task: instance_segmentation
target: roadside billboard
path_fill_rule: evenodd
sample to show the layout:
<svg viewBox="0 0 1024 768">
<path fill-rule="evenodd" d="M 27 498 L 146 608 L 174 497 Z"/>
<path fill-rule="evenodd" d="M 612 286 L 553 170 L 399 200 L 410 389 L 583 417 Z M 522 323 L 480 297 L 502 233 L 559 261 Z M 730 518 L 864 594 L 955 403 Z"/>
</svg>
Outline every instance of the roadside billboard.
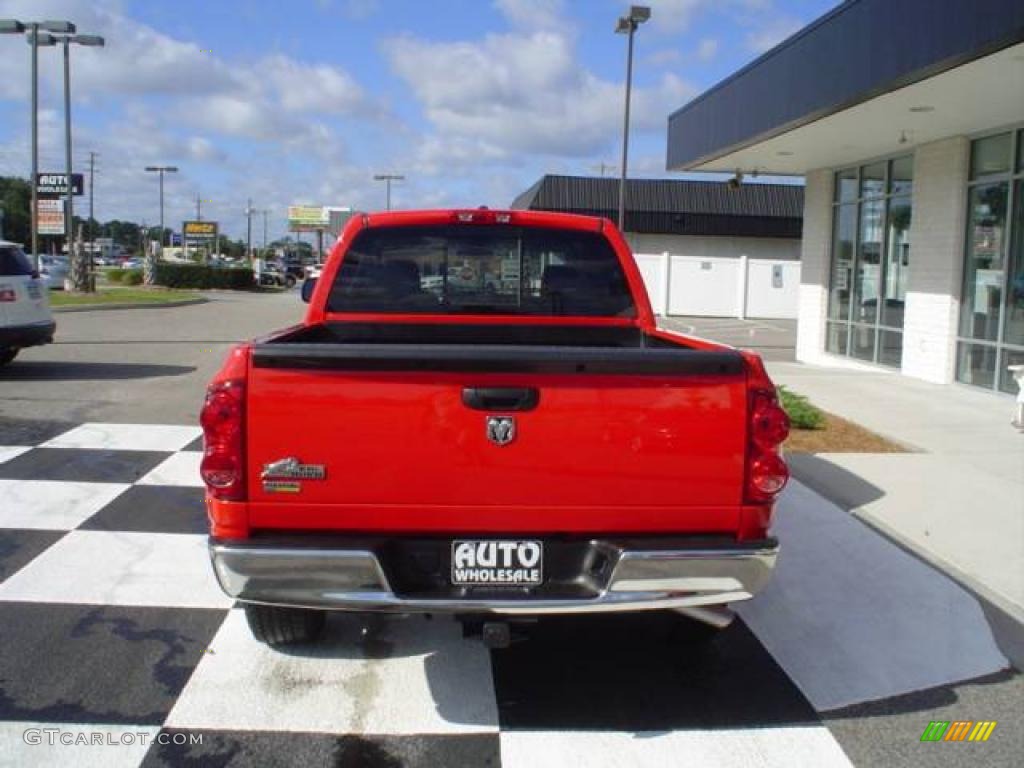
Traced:
<svg viewBox="0 0 1024 768">
<path fill-rule="evenodd" d="M 219 229 L 218 222 L 202 220 L 203 221 L 195 220 L 191 221 L 184 221 L 182 227 L 182 235 L 186 243 L 215 243 L 217 239 Z"/>
<path fill-rule="evenodd" d="M 36 179 L 37 195 L 44 196 L 67 196 L 67 175 L 63 173 L 38 173 Z M 71 174 L 73 196 L 83 196 L 84 189 L 83 174 Z"/>
<path fill-rule="evenodd" d="M 288 227 L 290 232 L 298 232 L 321 231 L 327 229 L 329 222 L 329 210 L 321 206 L 288 206 Z"/>
<path fill-rule="evenodd" d="M 37 234 L 42 235 L 65 235 L 64 199 L 38 199 L 37 216 Z"/>
</svg>

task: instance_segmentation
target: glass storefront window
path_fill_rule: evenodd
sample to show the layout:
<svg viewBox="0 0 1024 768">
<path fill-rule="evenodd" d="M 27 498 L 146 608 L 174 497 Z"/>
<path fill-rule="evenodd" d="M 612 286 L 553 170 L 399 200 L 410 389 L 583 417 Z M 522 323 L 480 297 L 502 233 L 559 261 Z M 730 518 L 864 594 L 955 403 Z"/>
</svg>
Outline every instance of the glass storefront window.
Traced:
<svg viewBox="0 0 1024 768">
<path fill-rule="evenodd" d="M 885 206 L 883 199 L 865 201 L 861 204 L 860 217 L 859 240 L 857 252 L 857 264 L 854 274 L 852 318 L 854 322 L 877 323 L 882 259 L 882 223 Z"/>
<path fill-rule="evenodd" d="M 849 346 L 849 352 L 850 356 L 869 362 L 873 362 L 875 358 L 875 347 L 876 327 L 873 325 L 868 325 L 852 324 Z"/>
<path fill-rule="evenodd" d="M 1018 386 L 1014 379 L 1013 375 L 1009 370 L 1009 366 L 1024 365 L 1024 350 L 1007 350 L 1002 358 L 999 389 L 1006 393 L 1016 395 L 1019 390 Z"/>
<path fill-rule="evenodd" d="M 835 182 L 835 202 L 850 202 L 857 199 L 857 168 L 851 168 L 837 172 Z"/>
<path fill-rule="evenodd" d="M 965 237 L 964 279 L 960 317 L 960 340 L 957 356 L 957 381 L 1014 394 L 1018 391 L 1007 366 L 1024 363 L 1024 125 L 1014 130 L 974 140 L 971 146 L 971 181 L 968 187 L 967 231 Z"/>
<path fill-rule="evenodd" d="M 879 332 L 878 351 L 878 363 L 892 367 L 900 367 L 902 359 L 902 342 L 903 334 L 899 332 L 883 331 Z"/>
<path fill-rule="evenodd" d="M 837 323 L 829 322 L 827 325 L 827 331 L 826 348 L 829 352 L 840 355 L 847 355 L 847 346 L 849 326 L 845 323 Z"/>
<path fill-rule="evenodd" d="M 908 195 L 912 192 L 913 172 L 913 156 L 906 156 L 894 159 L 890 163 L 890 177 L 889 190 L 891 194 Z"/>
<path fill-rule="evenodd" d="M 1012 140 L 1013 134 L 1009 132 L 973 141 L 971 151 L 971 178 L 975 179 L 985 176 L 1007 172 L 1010 168 Z"/>
<path fill-rule="evenodd" d="M 910 268 L 910 234 L 912 213 L 913 155 L 906 155 L 835 172 L 832 249 L 826 344 L 827 351 L 889 366 L 900 366 L 902 357 L 902 331 L 904 323 L 904 307 Z"/>
<path fill-rule="evenodd" d="M 989 388 L 994 386 L 997 348 L 993 346 L 962 343 L 958 345 L 957 380 L 963 383 Z"/>
<path fill-rule="evenodd" d="M 864 166 L 861 169 L 860 197 L 871 197 L 883 195 L 885 191 L 886 165 L 884 161 Z"/>
<path fill-rule="evenodd" d="M 904 307 L 909 275 L 910 251 L 911 200 L 909 196 L 892 197 L 889 202 L 886 255 L 884 299 L 880 324 L 887 327 L 902 328 L 904 324 Z"/>
<path fill-rule="evenodd" d="M 1014 196 L 1013 231 L 1008 262 L 1009 266 L 1009 273 L 1007 293 L 1007 314 L 1003 340 L 1007 344 L 1024 346 L 1024 179 L 1015 182 Z M 1024 137 L 1024 131 L 1020 134 Z"/>
<path fill-rule="evenodd" d="M 1004 271 L 1003 261 L 1008 185 L 1003 183 L 974 186 L 970 191 L 968 206 L 968 225 L 964 299 L 961 314 L 961 336 L 974 339 L 997 340 Z"/>
<path fill-rule="evenodd" d="M 834 225 L 832 272 L 830 286 L 829 315 L 831 319 L 848 320 L 849 313 L 850 290 L 854 257 L 854 245 L 857 208 L 855 204 L 838 206 L 835 212 Z"/>
</svg>

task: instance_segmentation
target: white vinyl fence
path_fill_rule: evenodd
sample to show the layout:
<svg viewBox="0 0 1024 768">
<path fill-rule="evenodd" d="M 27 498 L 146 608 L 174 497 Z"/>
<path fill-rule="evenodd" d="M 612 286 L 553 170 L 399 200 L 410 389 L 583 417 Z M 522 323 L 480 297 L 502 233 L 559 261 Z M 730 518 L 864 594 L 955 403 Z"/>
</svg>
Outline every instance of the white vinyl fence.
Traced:
<svg viewBox="0 0 1024 768">
<path fill-rule="evenodd" d="M 665 252 L 656 254 L 635 254 L 655 314 L 751 318 L 796 318 L 801 262 L 792 260 L 752 259 L 747 257 L 704 257 L 676 255 Z"/>
</svg>

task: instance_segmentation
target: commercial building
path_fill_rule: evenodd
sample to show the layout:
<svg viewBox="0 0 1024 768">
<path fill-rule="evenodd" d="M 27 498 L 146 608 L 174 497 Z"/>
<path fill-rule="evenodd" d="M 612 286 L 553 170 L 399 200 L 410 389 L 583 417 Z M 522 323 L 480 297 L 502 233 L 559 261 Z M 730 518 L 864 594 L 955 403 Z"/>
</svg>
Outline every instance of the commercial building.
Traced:
<svg viewBox="0 0 1024 768">
<path fill-rule="evenodd" d="M 800 242 L 803 189 L 799 185 L 753 184 L 740 186 L 708 181 L 654 180 L 632 179 L 627 182 L 625 234 L 635 254 L 656 314 L 785 318 L 796 317 L 800 276 Z M 619 179 L 546 175 L 512 202 L 512 208 L 564 212 L 617 219 Z"/>
<path fill-rule="evenodd" d="M 802 361 L 884 366 L 932 382 L 960 382 L 996 391 L 1017 392 L 1008 366 L 1024 363 L 1024 2 L 1016 0 L 848 0 L 670 116 L 668 128 L 668 169 L 803 175 L 805 185 L 797 357 Z"/>
</svg>

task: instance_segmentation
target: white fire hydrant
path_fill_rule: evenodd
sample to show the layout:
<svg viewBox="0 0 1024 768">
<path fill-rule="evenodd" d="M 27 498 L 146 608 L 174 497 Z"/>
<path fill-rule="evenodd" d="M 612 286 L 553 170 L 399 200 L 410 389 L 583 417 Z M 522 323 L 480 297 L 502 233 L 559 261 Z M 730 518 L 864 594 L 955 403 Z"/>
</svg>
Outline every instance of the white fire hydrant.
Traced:
<svg viewBox="0 0 1024 768">
<path fill-rule="evenodd" d="M 1018 393 L 1016 399 L 1016 410 L 1014 418 L 1011 423 L 1019 430 L 1024 431 L 1024 365 L 1010 365 L 1008 368 L 1018 386 Z"/>
</svg>

